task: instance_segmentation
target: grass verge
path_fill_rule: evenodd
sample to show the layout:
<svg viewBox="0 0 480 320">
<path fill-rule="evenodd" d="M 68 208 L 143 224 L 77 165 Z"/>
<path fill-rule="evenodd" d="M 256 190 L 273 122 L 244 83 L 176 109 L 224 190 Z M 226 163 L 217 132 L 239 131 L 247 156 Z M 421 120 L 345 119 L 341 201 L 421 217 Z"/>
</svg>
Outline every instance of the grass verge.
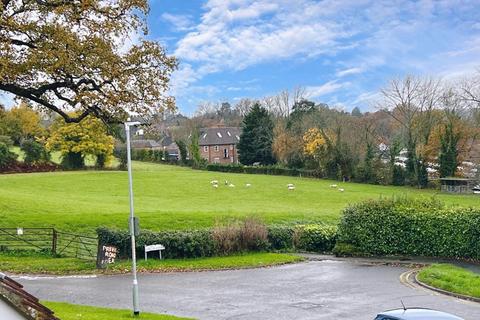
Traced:
<svg viewBox="0 0 480 320">
<path fill-rule="evenodd" d="M 171 320 L 190 319 L 188 318 L 181 318 L 173 316 L 149 313 L 140 313 L 139 317 L 134 317 L 130 310 L 112 309 L 108 308 L 87 306 L 58 302 L 48 302 L 41 302 L 56 313 L 54 315 L 63 320 L 107 320 L 130 319 L 155 320 Z"/>
<path fill-rule="evenodd" d="M 480 275 L 466 269 L 449 264 L 434 264 L 421 270 L 418 275 L 418 279 L 428 285 L 451 292 L 478 298 L 480 298 Z"/>
<path fill-rule="evenodd" d="M 298 256 L 288 254 L 270 253 L 248 253 L 244 254 L 221 257 L 212 257 L 192 259 L 169 259 L 161 260 L 151 259 L 147 261 L 142 260 L 138 260 L 138 270 L 141 272 L 162 272 L 185 271 L 214 270 L 249 268 L 265 267 L 303 261 L 304 259 Z M 54 258 L 50 256 L 38 254 L 0 253 L 0 271 L 21 274 L 21 273 L 40 274 L 53 274 L 57 275 L 74 274 L 115 273 L 123 273 L 130 272 L 131 268 L 131 261 L 120 261 L 109 266 L 107 270 L 103 271 L 95 269 L 95 262 L 82 260 L 74 258 Z"/>
</svg>

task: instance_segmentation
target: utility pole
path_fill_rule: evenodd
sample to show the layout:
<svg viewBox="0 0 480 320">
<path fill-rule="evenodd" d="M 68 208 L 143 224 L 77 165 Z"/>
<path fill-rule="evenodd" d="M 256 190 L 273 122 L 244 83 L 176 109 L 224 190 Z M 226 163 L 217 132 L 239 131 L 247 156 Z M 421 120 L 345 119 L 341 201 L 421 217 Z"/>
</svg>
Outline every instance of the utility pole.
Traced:
<svg viewBox="0 0 480 320">
<path fill-rule="evenodd" d="M 128 121 L 124 124 L 125 126 L 127 150 L 127 163 L 129 183 L 129 194 L 130 214 L 129 221 L 131 241 L 132 261 L 132 266 L 133 284 L 132 288 L 133 292 L 133 312 L 136 317 L 140 314 L 139 306 L 138 289 L 137 271 L 136 264 L 136 256 L 135 233 L 135 221 L 133 199 L 133 184 L 132 177 L 131 156 L 130 133 L 130 127 L 135 126 L 140 124 L 140 122 L 132 122 Z"/>
</svg>

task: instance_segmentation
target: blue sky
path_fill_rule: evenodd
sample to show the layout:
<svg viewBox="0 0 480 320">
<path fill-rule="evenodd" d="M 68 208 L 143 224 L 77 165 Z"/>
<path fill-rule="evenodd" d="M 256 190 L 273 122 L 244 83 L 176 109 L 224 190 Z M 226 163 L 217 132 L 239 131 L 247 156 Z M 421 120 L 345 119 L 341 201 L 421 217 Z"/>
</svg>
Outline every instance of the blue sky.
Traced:
<svg viewBox="0 0 480 320">
<path fill-rule="evenodd" d="M 387 84 L 389 79 L 409 74 L 435 76 L 454 81 L 480 68 L 480 1 L 441 1 L 295 0 L 150 0 L 151 11 L 148 17 L 149 38 L 162 42 L 169 53 L 178 57 L 180 65 L 173 77 L 171 93 L 176 96 L 179 109 L 183 114 L 192 114 L 199 104 L 206 101 L 215 102 L 229 101 L 233 105 L 243 97 L 256 98 L 273 95 L 284 89 L 304 88 L 309 99 L 350 110 L 356 106 L 365 111 L 370 108 L 380 89 Z M 8 104 L 8 98 L 0 96 L 0 102 Z M 134 37 L 126 43 L 136 41 Z"/>
<path fill-rule="evenodd" d="M 172 79 L 172 91 L 176 97 L 179 110 L 190 115 L 200 103 L 226 101 L 233 103 L 244 97 L 259 98 L 299 86 L 304 87 L 310 99 L 331 104 L 350 110 L 357 105 L 363 110 L 369 109 L 379 90 L 392 78 L 411 74 L 441 77 L 453 81 L 480 68 L 480 3 L 476 1 L 379 1 L 347 0 L 343 1 L 283 0 L 258 1 L 248 0 L 216 0 L 206 1 L 150 0 L 151 10 L 148 20 L 151 38 L 161 41 L 169 52 L 179 58 L 180 67 Z"/>
</svg>

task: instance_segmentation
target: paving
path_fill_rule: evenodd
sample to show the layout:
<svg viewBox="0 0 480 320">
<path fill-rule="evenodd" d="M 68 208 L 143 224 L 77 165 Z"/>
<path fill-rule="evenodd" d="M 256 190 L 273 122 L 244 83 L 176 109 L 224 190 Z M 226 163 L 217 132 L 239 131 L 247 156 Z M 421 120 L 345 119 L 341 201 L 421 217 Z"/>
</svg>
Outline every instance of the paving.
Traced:
<svg viewBox="0 0 480 320">
<path fill-rule="evenodd" d="M 400 276 L 410 269 L 403 267 L 379 265 L 357 261 L 344 261 L 322 260 L 262 269 L 182 273 L 144 274 L 139 276 L 141 310 L 204 319 L 341 319 L 372 320 L 378 311 L 401 307 L 401 299 L 407 307 L 419 306 L 447 311 L 469 320 L 480 319 L 480 304 L 456 299 L 405 284 L 400 281 Z M 63 301 L 80 304 L 121 308 L 129 308 L 131 304 L 131 277 L 126 275 L 81 278 L 23 277 L 17 278 L 30 292 L 44 300 Z"/>
</svg>

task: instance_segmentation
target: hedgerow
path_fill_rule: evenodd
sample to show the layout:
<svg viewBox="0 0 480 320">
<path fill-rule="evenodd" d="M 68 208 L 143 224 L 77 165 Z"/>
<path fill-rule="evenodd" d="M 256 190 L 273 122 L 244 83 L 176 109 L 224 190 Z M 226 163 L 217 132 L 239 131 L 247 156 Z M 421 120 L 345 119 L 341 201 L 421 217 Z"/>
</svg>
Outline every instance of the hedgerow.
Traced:
<svg viewBox="0 0 480 320">
<path fill-rule="evenodd" d="M 141 257 L 144 253 L 144 245 L 161 244 L 166 247 L 163 256 L 167 258 L 189 258 L 215 256 L 247 251 L 294 250 L 318 252 L 327 252 L 332 250 L 336 240 L 336 227 L 323 225 L 272 226 L 267 228 L 263 223 L 256 222 L 248 218 L 243 221 L 222 226 L 217 226 L 210 230 L 176 231 L 165 231 L 155 232 L 144 230 L 136 237 L 137 253 Z M 97 229 L 100 244 L 108 244 L 118 247 L 120 257 L 126 258 L 131 256 L 130 234 L 125 230 L 118 230 L 102 227 Z"/>
<path fill-rule="evenodd" d="M 461 259 L 480 259 L 480 208 L 473 208 L 447 207 L 435 200 L 421 201 L 406 199 L 381 199 L 383 200 L 369 201 L 352 205 L 344 209 L 338 233 L 337 251 L 345 251 L 345 248 L 368 255 L 403 255 L 439 257 Z"/>
</svg>

